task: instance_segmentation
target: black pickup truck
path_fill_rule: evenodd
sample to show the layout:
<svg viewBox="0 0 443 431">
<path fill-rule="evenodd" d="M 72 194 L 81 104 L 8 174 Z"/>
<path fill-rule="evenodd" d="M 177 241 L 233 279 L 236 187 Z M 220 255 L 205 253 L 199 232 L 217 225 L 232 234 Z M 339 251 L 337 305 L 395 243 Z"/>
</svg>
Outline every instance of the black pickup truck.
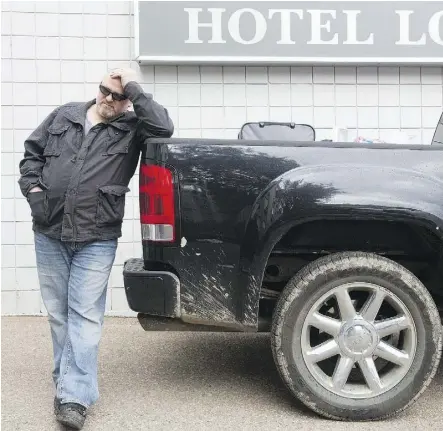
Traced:
<svg viewBox="0 0 443 431">
<path fill-rule="evenodd" d="M 127 259 L 124 268 L 125 291 L 130 308 L 138 313 L 140 323 L 147 330 L 172 330 L 269 332 L 274 359 L 282 379 L 294 396 L 318 414 L 338 420 L 369 420 L 385 418 L 404 410 L 414 402 L 431 382 L 439 365 L 442 347 L 442 328 L 439 309 L 443 296 L 443 115 L 431 145 L 416 146 L 285 140 L 151 139 L 144 147 L 140 165 L 139 191 L 143 257 Z"/>
</svg>

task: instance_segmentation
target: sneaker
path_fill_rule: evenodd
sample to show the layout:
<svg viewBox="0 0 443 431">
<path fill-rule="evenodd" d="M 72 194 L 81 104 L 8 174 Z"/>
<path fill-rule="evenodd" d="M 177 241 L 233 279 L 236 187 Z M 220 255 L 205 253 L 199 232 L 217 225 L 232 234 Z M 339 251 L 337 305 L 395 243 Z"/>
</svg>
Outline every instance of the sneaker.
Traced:
<svg viewBox="0 0 443 431">
<path fill-rule="evenodd" d="M 66 426 L 76 430 L 82 430 L 86 417 L 86 408 L 80 404 L 72 403 L 67 403 L 65 404 L 60 404 L 56 416 L 57 421 Z"/>
</svg>

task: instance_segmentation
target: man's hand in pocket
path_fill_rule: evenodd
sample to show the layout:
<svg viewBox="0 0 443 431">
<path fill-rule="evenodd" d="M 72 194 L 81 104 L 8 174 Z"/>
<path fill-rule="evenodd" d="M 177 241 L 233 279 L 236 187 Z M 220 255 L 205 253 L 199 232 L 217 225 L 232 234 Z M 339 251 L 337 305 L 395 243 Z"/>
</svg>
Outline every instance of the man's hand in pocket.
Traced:
<svg viewBox="0 0 443 431">
<path fill-rule="evenodd" d="M 33 187 L 29 192 L 30 193 L 39 192 L 43 191 L 40 187 L 36 186 L 37 187 Z"/>
</svg>

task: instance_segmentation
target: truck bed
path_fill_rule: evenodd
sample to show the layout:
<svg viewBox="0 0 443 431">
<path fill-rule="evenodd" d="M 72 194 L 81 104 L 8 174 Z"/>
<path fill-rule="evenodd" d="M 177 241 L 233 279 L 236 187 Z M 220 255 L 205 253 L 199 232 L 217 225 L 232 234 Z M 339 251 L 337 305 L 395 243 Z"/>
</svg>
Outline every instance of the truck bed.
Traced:
<svg viewBox="0 0 443 431">
<path fill-rule="evenodd" d="M 184 321 L 202 324 L 212 324 L 256 330 L 258 325 L 257 310 L 264 268 L 274 247 L 290 226 L 311 222 L 317 220 L 364 219 L 375 223 L 389 214 L 392 221 L 420 220 L 434 231 L 442 228 L 443 212 L 443 146 L 407 146 L 392 144 L 359 144 L 355 143 L 255 141 L 192 139 L 153 139 L 146 143 L 142 156 L 142 163 L 166 166 L 173 171 L 177 197 L 176 241 L 171 244 L 144 242 L 143 257 L 145 269 L 172 272 L 180 281 L 180 318 Z"/>
</svg>

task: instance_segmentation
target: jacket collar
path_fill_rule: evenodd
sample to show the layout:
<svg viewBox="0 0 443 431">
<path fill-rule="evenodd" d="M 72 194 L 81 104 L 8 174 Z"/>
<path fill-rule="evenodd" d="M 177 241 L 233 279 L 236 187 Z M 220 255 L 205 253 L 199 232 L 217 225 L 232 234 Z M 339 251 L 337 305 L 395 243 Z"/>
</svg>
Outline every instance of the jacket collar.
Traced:
<svg viewBox="0 0 443 431">
<path fill-rule="evenodd" d="M 89 108 L 96 103 L 96 99 L 93 99 L 85 103 L 82 103 L 71 106 L 62 113 L 66 118 L 72 122 L 79 124 L 84 128 L 85 124 L 85 120 L 86 114 Z M 130 130 L 130 129 L 126 122 L 127 113 L 122 113 L 107 124 L 117 128 L 121 130 L 126 131 Z"/>
</svg>

